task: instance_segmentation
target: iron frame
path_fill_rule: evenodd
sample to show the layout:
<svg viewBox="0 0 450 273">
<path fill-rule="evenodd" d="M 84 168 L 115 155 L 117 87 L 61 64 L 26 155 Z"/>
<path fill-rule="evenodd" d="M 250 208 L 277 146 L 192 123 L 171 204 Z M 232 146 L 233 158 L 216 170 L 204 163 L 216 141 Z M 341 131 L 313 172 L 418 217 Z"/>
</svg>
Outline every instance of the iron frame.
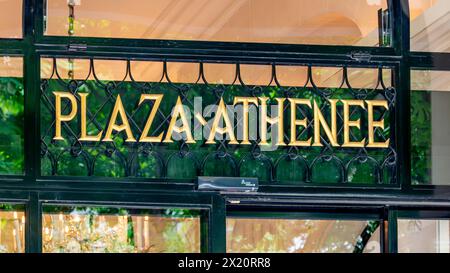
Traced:
<svg viewBox="0 0 450 273">
<path fill-rule="evenodd" d="M 336 212 L 362 217 L 374 209 L 383 221 L 383 251 L 388 252 L 397 252 L 397 219 L 405 209 L 417 211 L 431 210 L 444 212 L 443 217 L 449 217 L 450 203 L 450 186 L 412 186 L 410 176 L 410 69 L 450 70 L 450 53 L 410 52 L 409 23 L 409 5 L 407 0 L 387 0 L 391 9 L 392 28 L 392 47 L 367 47 L 216 42 L 91 38 L 46 36 L 43 32 L 43 12 L 44 0 L 23 0 L 23 39 L 0 39 L 0 55 L 22 56 L 24 60 L 25 109 L 24 174 L 19 176 L 5 175 L 0 176 L 0 203 L 17 203 L 26 205 L 26 252 L 41 252 L 42 203 L 63 204 L 100 204 L 110 206 L 175 206 L 200 207 L 208 210 L 208 234 L 203 233 L 203 251 L 226 252 L 225 227 L 227 211 L 231 214 L 236 211 L 280 212 L 287 213 L 293 210 L 306 212 L 313 217 L 318 213 L 327 212 L 330 217 L 337 216 Z M 40 177 L 40 89 L 40 60 L 41 56 L 64 57 L 96 57 L 112 59 L 161 59 L 183 61 L 240 62 L 254 64 L 319 64 L 324 63 L 336 65 L 371 66 L 389 65 L 395 67 L 394 80 L 398 92 L 397 131 L 399 171 L 400 185 L 393 187 L 362 187 L 354 188 L 330 186 L 293 187 L 263 186 L 260 193 L 252 194 L 232 194 L 196 191 L 194 183 L 146 183 L 145 179 L 129 179 L 117 180 L 87 177 Z M 411 217 L 424 217 L 420 212 Z M 362 60 L 359 54 L 366 55 Z"/>
</svg>

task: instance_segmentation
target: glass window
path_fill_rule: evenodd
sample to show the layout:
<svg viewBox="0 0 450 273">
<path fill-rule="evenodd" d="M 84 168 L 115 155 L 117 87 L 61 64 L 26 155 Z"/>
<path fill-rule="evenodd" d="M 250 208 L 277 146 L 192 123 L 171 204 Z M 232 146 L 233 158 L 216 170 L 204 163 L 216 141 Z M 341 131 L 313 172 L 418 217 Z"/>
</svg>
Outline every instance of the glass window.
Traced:
<svg viewBox="0 0 450 273">
<path fill-rule="evenodd" d="M 413 70 L 411 74 L 411 86 L 412 90 L 411 97 L 411 144 L 412 184 L 419 184 L 450 185 L 450 144 L 448 140 L 450 133 L 450 124 L 447 122 L 450 115 L 450 110 L 448 106 L 450 105 L 450 71 L 439 71 Z"/>
<path fill-rule="evenodd" d="M 200 211 L 185 209 L 126 209 L 99 207 L 76 207 L 44 206 L 43 225 L 42 229 L 43 235 L 43 252 L 70 252 L 74 253 L 87 252 L 147 253 L 176 252 L 180 253 L 187 252 L 200 252 Z"/>
<path fill-rule="evenodd" d="M 313 220 L 254 218 L 237 218 L 229 217 L 227 220 L 227 252 L 259 252 L 320 253 L 341 253 L 364 252 L 368 253 L 372 252 L 379 253 L 381 249 L 380 246 L 380 236 L 379 221 L 343 220 Z"/>
<path fill-rule="evenodd" d="M 219 41 L 272 43 L 342 45 L 378 46 L 380 37 L 387 37 L 380 34 L 379 27 L 383 12 L 387 10 L 387 1 L 383 0 L 372 1 L 362 0 L 349 1 L 345 0 L 283 0 L 279 1 L 265 0 L 151 0 L 117 0 L 113 1 L 105 0 L 88 1 L 82 0 L 48 0 L 45 29 L 47 35 L 129 38 Z M 383 43 L 389 44 L 388 37 Z"/>
<path fill-rule="evenodd" d="M 22 5 L 23 0 L 2 0 L 0 3 L 0 38 L 21 38 L 22 36 Z"/>
<path fill-rule="evenodd" d="M 0 253 L 21 253 L 25 252 L 25 218 L 24 209 L 25 209 L 23 205 L 18 205 L 0 204 Z"/>
<path fill-rule="evenodd" d="M 409 0 L 410 7 L 411 39 L 411 50 L 415 51 L 446 52 L 450 52 L 450 2 L 446 0 Z"/>
<path fill-rule="evenodd" d="M 23 149 L 24 129 L 24 89 L 22 71 L 23 73 L 23 61 L 21 57 L 0 56 L 0 120 L 2 124 L 0 127 L 0 174 L 22 174 L 24 170 L 24 153 Z"/>
<path fill-rule="evenodd" d="M 398 253 L 450 253 L 450 220 L 424 219 L 400 219 L 398 222 Z"/>
</svg>

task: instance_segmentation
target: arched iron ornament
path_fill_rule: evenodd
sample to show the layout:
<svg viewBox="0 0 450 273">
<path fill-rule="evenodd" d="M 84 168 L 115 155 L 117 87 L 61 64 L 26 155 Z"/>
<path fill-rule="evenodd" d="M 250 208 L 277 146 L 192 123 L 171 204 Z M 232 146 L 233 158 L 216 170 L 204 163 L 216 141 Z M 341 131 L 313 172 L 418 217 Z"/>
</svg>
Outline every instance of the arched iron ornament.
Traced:
<svg viewBox="0 0 450 273">
<path fill-rule="evenodd" d="M 192 83 L 176 83 L 169 77 L 168 61 L 162 60 L 162 68 L 159 80 L 154 82 L 137 81 L 133 74 L 131 60 L 124 60 L 126 64 L 125 75 L 116 81 L 103 81 L 97 72 L 94 58 L 89 59 L 89 73 L 81 79 L 64 79 L 59 72 L 57 59 L 53 57 L 50 77 L 41 80 L 41 107 L 42 111 L 41 144 L 41 158 L 51 162 L 51 171 L 46 171 L 45 175 L 58 175 L 60 149 L 77 150 L 81 153 L 72 155 L 74 159 L 82 154 L 85 161 L 88 175 L 94 175 L 100 153 L 113 154 L 119 159 L 118 164 L 123 164 L 124 176 L 133 177 L 140 173 L 138 158 L 149 157 L 158 169 L 157 176 L 147 179 L 168 180 L 173 181 L 173 177 L 168 178 L 168 169 L 174 157 L 180 157 L 195 162 L 195 174 L 200 175 L 206 174 L 203 169 L 217 159 L 225 160 L 230 164 L 224 164 L 223 168 L 233 168 L 228 173 L 237 176 L 241 175 L 240 170 L 250 160 L 257 161 L 266 166 L 267 175 L 258 174 L 262 177 L 269 177 L 267 183 L 285 184 L 296 184 L 321 183 L 313 179 L 313 174 L 325 164 L 334 165 L 332 172 L 339 173 L 339 184 L 353 183 L 349 176 L 349 169 L 357 163 L 367 163 L 375 178 L 375 183 L 368 182 L 368 184 L 397 184 L 396 172 L 397 158 L 395 136 L 395 112 L 396 88 L 387 85 L 383 76 L 383 67 L 377 67 L 377 77 L 376 86 L 369 88 L 355 88 L 351 85 L 348 69 L 353 67 L 343 66 L 338 72 L 343 77 L 336 88 L 322 88 L 315 82 L 313 70 L 316 66 L 306 64 L 306 80 L 302 87 L 282 86 L 277 72 L 278 64 L 271 64 L 271 77 L 267 85 L 251 85 L 245 82 L 240 63 L 234 63 L 234 75 L 231 83 L 210 83 L 206 77 L 204 62 L 198 62 L 198 76 Z M 360 100 L 378 98 L 386 100 L 389 106 L 389 110 L 378 110 L 377 114 L 380 119 L 388 119 L 390 123 L 388 132 L 375 127 L 375 135 L 382 141 L 390 137 L 390 146 L 385 149 L 355 148 L 334 147 L 324 135 L 320 136 L 323 147 L 280 147 L 275 151 L 262 151 L 259 146 L 260 138 L 250 140 L 250 145 L 230 145 L 226 139 L 216 139 L 216 145 L 206 145 L 200 141 L 195 144 L 189 144 L 182 140 L 175 143 L 152 143 L 138 144 L 125 142 L 123 134 L 114 136 L 114 142 L 87 143 L 79 141 L 80 132 L 73 126 L 63 122 L 62 131 L 68 142 L 58 143 L 51 139 L 56 123 L 53 115 L 55 105 L 51 92 L 55 90 L 69 92 L 74 95 L 85 92 L 95 95 L 98 103 L 96 107 L 87 109 L 87 124 L 99 131 L 103 129 L 100 120 L 105 119 L 104 112 L 113 106 L 118 93 L 130 95 L 129 89 L 137 95 L 143 94 L 162 93 L 170 97 L 180 97 L 182 103 L 190 108 L 194 108 L 193 91 L 217 105 L 221 99 L 228 101 L 237 93 L 250 97 L 272 96 L 268 90 L 280 98 L 302 97 L 321 100 L 320 110 L 326 114 L 329 107 L 328 99 L 344 94 L 346 98 Z M 297 161 L 304 181 L 278 181 L 279 173 L 283 171 L 279 166 L 282 160 Z M 140 111 L 146 107 L 153 107 L 153 101 L 147 106 L 142 104 L 128 105 L 127 117 L 134 132 L 142 134 L 144 123 L 139 117 Z M 297 132 L 297 138 L 302 139 L 313 130 L 314 117 L 300 105 L 295 110 L 301 115 L 308 118 L 307 126 Z M 169 126 L 171 113 L 158 108 L 155 118 L 159 121 L 153 132 L 160 132 Z M 343 115 L 337 110 L 338 137 L 343 137 Z M 350 117 L 362 117 L 367 113 L 367 109 L 355 109 L 350 110 Z M 70 105 L 66 102 L 61 107 L 62 111 L 69 111 Z M 359 137 L 350 129 L 350 138 L 354 140 Z M 284 138 L 289 139 L 288 132 L 284 131 Z M 286 104 L 283 112 L 290 111 Z M 79 104 L 81 98 L 75 96 Z M 183 176 L 175 179 L 184 180 Z M 234 124 L 235 131 L 238 124 Z"/>
</svg>

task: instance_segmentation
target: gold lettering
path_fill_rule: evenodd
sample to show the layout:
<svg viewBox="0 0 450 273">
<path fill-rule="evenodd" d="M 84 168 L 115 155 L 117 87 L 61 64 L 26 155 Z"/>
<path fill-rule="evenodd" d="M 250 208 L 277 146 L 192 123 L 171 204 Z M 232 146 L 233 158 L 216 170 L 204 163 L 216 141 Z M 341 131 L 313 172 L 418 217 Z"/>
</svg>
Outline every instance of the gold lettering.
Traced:
<svg viewBox="0 0 450 273">
<path fill-rule="evenodd" d="M 388 110 L 388 105 L 387 101 L 383 100 L 376 100 L 370 101 L 366 100 L 366 102 L 368 106 L 368 143 L 367 147 L 374 148 L 385 148 L 389 147 L 389 139 L 384 142 L 375 142 L 375 132 L 374 128 L 378 127 L 379 128 L 384 129 L 384 118 L 379 121 L 373 121 L 374 117 L 373 108 L 378 106 L 379 107 L 383 107 Z"/>
<path fill-rule="evenodd" d="M 259 120 L 259 129 L 260 145 L 268 145 L 268 127 L 277 125 L 278 130 L 276 134 L 277 140 L 271 140 L 275 146 L 323 146 L 322 138 L 327 138 L 333 147 L 339 147 L 337 127 L 337 102 L 341 101 L 343 105 L 343 138 L 342 147 L 351 148 L 385 148 L 389 147 L 390 138 L 383 142 L 376 142 L 376 129 L 385 130 L 385 119 L 374 120 L 374 108 L 379 106 L 389 111 L 389 106 L 387 100 L 363 100 L 329 99 L 328 104 L 325 108 L 330 111 L 330 122 L 325 118 L 317 101 L 309 99 L 291 98 L 274 98 L 277 102 L 277 115 L 272 117 L 268 115 L 269 97 L 235 97 L 233 105 L 243 104 L 242 122 L 243 128 L 242 141 L 238 142 L 236 138 L 232 121 L 228 115 L 226 105 L 221 97 L 211 125 L 211 129 L 207 137 L 206 144 L 216 144 L 215 138 L 218 134 L 227 136 L 230 144 L 250 145 L 249 111 L 251 104 L 260 105 Z M 162 132 L 156 136 L 152 136 L 150 131 L 154 122 L 163 98 L 164 94 L 142 94 L 138 103 L 139 107 L 148 100 L 153 100 L 153 105 L 138 142 L 149 143 L 173 143 L 173 133 L 185 134 L 186 143 L 195 143 L 191 129 L 191 121 L 188 117 L 182 103 L 181 97 L 177 97 L 177 102 L 173 109 L 167 133 Z M 125 142 L 136 142 L 120 95 L 118 95 L 106 128 L 93 135 L 88 135 L 87 102 L 88 93 L 79 93 L 80 99 L 80 141 L 100 141 L 111 142 L 113 132 L 118 133 L 125 131 L 126 137 Z M 78 112 L 77 97 L 69 92 L 53 92 L 55 99 L 55 129 L 54 140 L 65 140 L 62 136 L 62 127 L 65 122 L 73 121 Z M 361 131 L 361 118 L 351 120 L 353 107 L 360 107 L 367 110 L 367 136 L 359 140 L 352 139 L 351 133 L 357 130 Z M 307 115 L 302 119 L 297 119 L 299 105 L 309 109 L 314 117 L 313 126 L 314 136 L 304 135 L 309 125 Z M 285 144 L 284 119 L 284 104 L 287 99 L 290 105 L 290 142 Z M 194 117 L 198 119 L 204 127 L 209 123 L 197 112 Z M 62 109 L 63 98 L 68 107 Z M 121 125 L 117 123 L 120 115 Z M 224 126 L 220 127 L 220 125 L 223 119 Z M 181 122 L 181 126 L 177 126 L 177 122 Z M 298 136 L 301 131 L 302 135 Z"/>
<path fill-rule="evenodd" d="M 267 103 L 268 97 L 259 97 L 260 103 L 261 115 L 260 126 L 261 130 L 260 131 L 260 145 L 268 145 L 267 140 L 267 124 L 273 125 L 278 123 L 278 139 L 276 145 L 279 146 L 287 146 L 284 142 L 284 135 L 283 112 L 284 108 L 283 106 L 285 99 L 283 98 L 276 98 L 278 105 L 278 112 L 277 116 L 273 118 L 269 118 L 267 115 Z"/>
<path fill-rule="evenodd" d="M 233 131 L 233 127 L 231 122 L 228 116 L 226 107 L 224 103 L 223 98 L 221 98 L 215 115 L 210 133 L 206 142 L 206 144 L 215 144 L 215 141 L 214 141 L 216 133 L 218 133 L 222 135 L 226 133 L 229 137 L 230 139 L 229 143 L 232 144 L 239 144 L 236 139 Z M 223 118 L 225 125 L 226 126 L 222 128 L 218 127 L 219 123 L 222 118 Z"/>
<path fill-rule="evenodd" d="M 119 132 L 124 131 L 124 129 L 127 136 L 126 142 L 136 142 L 131 130 L 122 101 L 120 95 L 118 95 L 116 101 L 115 105 L 113 109 L 107 130 L 104 139 L 103 137 L 103 141 L 108 142 L 109 142 L 113 141 L 111 137 L 112 132 L 113 130 Z M 118 125 L 117 126 L 116 121 L 118 115 L 120 115 L 122 121 L 122 125 Z"/>
<path fill-rule="evenodd" d="M 75 97 L 71 94 L 67 92 L 52 92 L 55 96 L 55 135 L 53 139 L 56 140 L 64 140 L 64 139 L 61 135 L 61 122 L 66 121 L 70 121 L 76 116 L 77 110 L 77 103 Z M 71 112 L 67 115 L 63 115 L 61 112 L 61 98 L 65 98 L 69 99 L 71 106 Z"/>
<path fill-rule="evenodd" d="M 289 146 L 310 146 L 311 144 L 311 137 L 307 140 L 302 141 L 298 140 L 297 139 L 297 126 L 303 126 L 305 129 L 307 126 L 307 120 L 306 116 L 305 118 L 301 120 L 297 120 L 296 114 L 297 112 L 297 105 L 305 105 L 309 106 L 310 109 L 311 107 L 311 101 L 308 99 L 295 99 L 289 98 L 288 100 L 290 101 L 291 105 L 291 128 L 290 141 Z"/>
<path fill-rule="evenodd" d="M 257 98 L 245 97 L 235 97 L 234 100 L 234 105 L 241 103 L 243 104 L 243 141 L 239 144 L 247 145 L 251 144 L 249 140 L 249 103 L 252 103 L 256 105 L 258 104 L 258 100 Z"/>
<path fill-rule="evenodd" d="M 155 142 L 157 143 L 162 141 L 163 136 L 163 132 L 162 132 L 157 136 L 148 136 L 148 133 L 158 110 L 163 97 L 163 95 L 161 94 L 142 94 L 140 98 L 139 105 L 140 105 L 146 100 L 153 100 L 155 101 L 152 109 L 139 140 L 139 142 Z"/>
<path fill-rule="evenodd" d="M 337 142 L 337 132 L 336 109 L 336 104 L 338 100 L 334 99 L 329 99 L 331 107 L 331 130 L 329 127 L 316 101 L 314 101 L 314 141 L 313 146 L 322 146 L 320 133 L 321 131 L 321 127 L 323 127 L 324 131 L 330 142 L 332 146 L 340 146 Z"/>
<path fill-rule="evenodd" d="M 359 129 L 361 129 L 360 123 L 360 119 L 354 120 L 350 120 L 350 106 L 358 106 L 364 109 L 365 109 L 364 101 L 360 100 L 341 100 L 344 106 L 344 142 L 341 147 L 364 147 L 365 139 L 365 138 L 362 140 L 358 142 L 352 141 L 350 141 L 350 129 L 351 127 L 355 127 Z"/>
<path fill-rule="evenodd" d="M 172 117 L 166 136 L 163 142 L 167 143 L 171 143 L 173 142 L 172 137 L 172 132 L 174 131 L 178 133 L 180 133 L 185 132 L 187 140 L 186 143 L 195 143 L 195 142 L 192 136 L 190 127 L 180 97 L 177 97 L 177 102 L 173 110 Z M 180 127 L 175 125 L 177 120 L 178 120 L 178 116 L 179 116 L 183 124 L 184 125 Z"/>
<path fill-rule="evenodd" d="M 79 95 L 81 99 L 81 135 L 79 139 L 81 141 L 100 141 L 102 136 L 103 130 L 98 133 L 97 135 L 93 136 L 87 135 L 87 123 L 86 118 L 87 104 L 86 100 L 87 100 L 88 93 L 79 93 Z"/>
</svg>

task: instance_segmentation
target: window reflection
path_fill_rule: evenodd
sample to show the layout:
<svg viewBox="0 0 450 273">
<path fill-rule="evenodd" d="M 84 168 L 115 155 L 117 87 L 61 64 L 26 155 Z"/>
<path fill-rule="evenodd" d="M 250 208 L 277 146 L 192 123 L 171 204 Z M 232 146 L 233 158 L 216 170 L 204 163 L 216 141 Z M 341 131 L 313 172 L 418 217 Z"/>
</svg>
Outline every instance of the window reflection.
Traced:
<svg viewBox="0 0 450 273">
<path fill-rule="evenodd" d="M 24 96 L 23 73 L 23 61 L 22 57 L 0 56 L 0 121 L 3 125 L 0 129 L 0 174 L 22 174 L 24 166 L 24 152 L 23 148 L 24 130 Z M 0 0 L 0 6 L 2 4 Z"/>
<path fill-rule="evenodd" d="M 379 43 L 378 20 L 378 11 L 387 9 L 387 0 L 318 0 L 314 1 L 304 0 L 223 0 L 219 1 L 197 0 L 118 0 L 112 1 L 106 0 L 86 1 L 48 0 L 46 28 L 46 35 L 130 38 L 188 40 L 275 43 L 377 46 Z M 72 3 L 70 8 L 67 3 Z"/>
<path fill-rule="evenodd" d="M 450 253 L 450 220 L 436 220 L 414 219 L 402 219 L 398 221 L 398 253 Z"/>
<path fill-rule="evenodd" d="M 450 167 L 450 145 L 447 138 L 450 134 L 450 125 L 448 122 L 450 99 L 450 71 L 444 71 L 412 70 L 411 75 L 411 86 L 413 91 L 411 94 L 411 142 L 412 146 L 411 153 L 412 179 L 412 184 L 422 184 L 449 185 Z"/>
<path fill-rule="evenodd" d="M 21 253 L 25 252 L 25 220 L 24 207 L 21 205 L 14 205 L 0 204 L 0 253 Z"/>
<path fill-rule="evenodd" d="M 46 206 L 44 210 L 42 231 L 43 235 L 43 252 L 67 252 L 71 253 L 90 252 L 144 253 L 157 252 L 200 252 L 200 215 L 198 211 L 179 209 L 155 210 L 144 210 L 89 207 L 62 207 Z"/>
<path fill-rule="evenodd" d="M 22 0 L 0 0 L 0 38 L 22 38 Z"/>
<path fill-rule="evenodd" d="M 450 6 L 450 2 L 446 0 L 410 0 L 409 3 L 410 8 L 411 34 L 410 33 L 411 41 L 411 50 L 418 51 L 446 52 L 450 52 Z"/>
<path fill-rule="evenodd" d="M 322 220 L 303 220 L 281 219 L 243 218 L 227 218 L 227 252 L 279 252 L 302 253 L 327 253 L 380 252 L 380 234 L 378 221 Z M 363 235 L 368 233 L 370 236 Z"/>
</svg>

